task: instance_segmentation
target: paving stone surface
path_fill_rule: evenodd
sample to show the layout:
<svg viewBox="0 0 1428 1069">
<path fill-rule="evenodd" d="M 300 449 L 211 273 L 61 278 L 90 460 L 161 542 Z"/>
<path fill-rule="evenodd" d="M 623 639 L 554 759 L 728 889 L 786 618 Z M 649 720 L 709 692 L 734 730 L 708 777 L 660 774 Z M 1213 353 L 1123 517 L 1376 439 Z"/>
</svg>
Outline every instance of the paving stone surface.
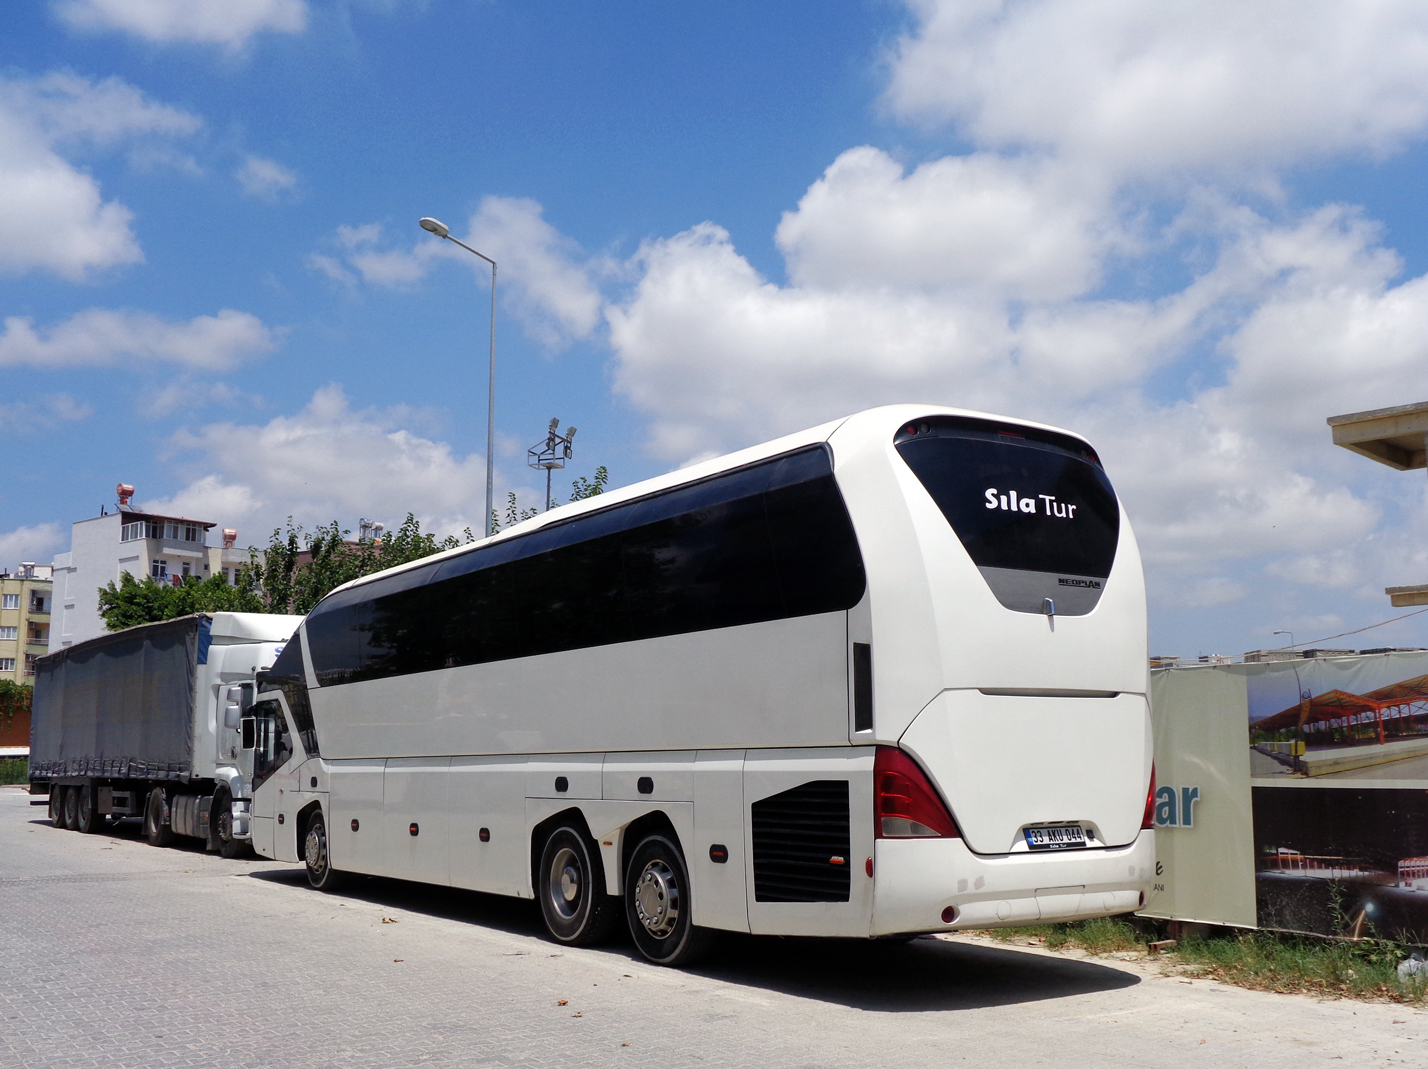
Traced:
<svg viewBox="0 0 1428 1069">
<path fill-rule="evenodd" d="M 55 829 L 19 790 L 0 789 L 0 1066 L 51 1069 L 186 1067 L 381 1069 L 422 1066 L 563 1067 L 920 1067 L 924 1066 L 1253 1067 L 1428 1065 L 1428 1014 L 1402 1007 L 1279 996 L 1159 976 L 1155 970 L 1117 962 L 1072 960 L 1038 951 L 938 939 L 899 945 L 738 937 L 708 964 L 686 973 L 649 967 L 624 939 L 598 949 L 562 949 L 544 940 L 533 904 L 389 880 L 367 879 L 339 895 L 310 891 L 299 867 L 260 861 L 225 861 L 196 847 L 151 849 L 130 828 L 91 836 Z"/>
</svg>

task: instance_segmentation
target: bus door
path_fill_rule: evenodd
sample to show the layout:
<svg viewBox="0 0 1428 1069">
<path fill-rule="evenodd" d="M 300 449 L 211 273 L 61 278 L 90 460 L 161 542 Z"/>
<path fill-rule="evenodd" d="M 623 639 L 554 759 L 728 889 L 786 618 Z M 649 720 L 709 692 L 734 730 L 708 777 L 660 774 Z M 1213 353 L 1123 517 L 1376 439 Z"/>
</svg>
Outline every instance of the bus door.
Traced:
<svg viewBox="0 0 1428 1069">
<path fill-rule="evenodd" d="M 296 744 L 296 737 L 278 700 L 269 699 L 255 704 L 252 709 L 254 747 L 253 752 L 252 846 L 260 855 L 283 861 L 296 861 L 298 857 L 294 824 L 297 798 L 296 770 L 303 759 Z"/>
</svg>

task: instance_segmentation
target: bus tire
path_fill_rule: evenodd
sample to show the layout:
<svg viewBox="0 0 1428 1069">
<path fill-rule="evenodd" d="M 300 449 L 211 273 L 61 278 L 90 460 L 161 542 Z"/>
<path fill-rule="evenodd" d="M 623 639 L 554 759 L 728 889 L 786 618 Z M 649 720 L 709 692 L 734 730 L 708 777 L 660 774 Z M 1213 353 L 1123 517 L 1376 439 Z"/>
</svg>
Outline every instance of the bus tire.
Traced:
<svg viewBox="0 0 1428 1069">
<path fill-rule="evenodd" d="M 76 828 L 82 833 L 91 834 L 99 830 L 103 823 L 103 819 L 97 814 L 95 804 L 95 790 L 91 784 L 86 784 L 76 789 L 78 795 Z"/>
<path fill-rule="evenodd" d="M 165 801 L 164 788 L 156 786 L 150 792 L 145 809 L 144 818 L 144 835 L 150 845 L 157 847 L 169 846 L 173 842 L 174 836 L 171 826 L 163 822 Z"/>
<path fill-rule="evenodd" d="M 717 938 L 717 932 L 692 925 L 689 872 L 679 846 L 663 833 L 654 833 L 644 838 L 631 854 L 625 881 L 625 901 L 628 926 L 635 943 L 642 955 L 652 963 L 665 966 L 683 966 L 692 964 L 707 954 Z"/>
<path fill-rule="evenodd" d="M 79 789 L 74 786 L 66 786 L 64 790 L 63 803 L 63 824 L 69 830 L 77 830 L 79 823 Z"/>
<path fill-rule="evenodd" d="M 576 946 L 593 945 L 607 938 L 618 923 L 620 914 L 619 898 L 606 894 L 603 867 L 598 850 L 579 828 L 561 824 L 545 840 L 537 870 L 537 893 L 546 927 L 553 939 L 562 944 Z"/>
<path fill-rule="evenodd" d="M 63 809 L 64 790 L 61 786 L 52 784 L 50 788 L 48 804 L 48 815 L 53 827 L 62 829 L 64 824 Z"/>
<path fill-rule="evenodd" d="M 332 868 L 324 816 L 320 809 L 315 809 L 308 819 L 303 839 L 304 845 L 303 853 L 308 881 L 313 888 L 325 892 L 335 891 L 345 883 L 347 874 Z"/>
<path fill-rule="evenodd" d="M 230 793 L 221 787 L 215 794 L 210 813 L 210 826 L 213 830 L 212 835 L 216 845 L 217 852 L 225 859 L 234 859 L 243 855 L 249 845 L 245 840 L 233 838 L 232 802 Z"/>
</svg>

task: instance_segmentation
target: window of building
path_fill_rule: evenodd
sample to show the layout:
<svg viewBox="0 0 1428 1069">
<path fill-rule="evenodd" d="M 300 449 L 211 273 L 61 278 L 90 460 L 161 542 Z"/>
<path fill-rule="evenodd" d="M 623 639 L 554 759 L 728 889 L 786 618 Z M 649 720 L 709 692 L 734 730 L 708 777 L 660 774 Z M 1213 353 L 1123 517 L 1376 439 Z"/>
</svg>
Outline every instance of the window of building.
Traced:
<svg viewBox="0 0 1428 1069">
<path fill-rule="evenodd" d="M 191 562 L 186 561 L 182 563 L 182 576 L 185 578 L 189 577 L 192 573 L 192 567 Z"/>
<path fill-rule="evenodd" d="M 47 641 L 47 629 L 37 625 L 31 624 L 29 630 L 28 641 L 38 643 Z"/>
<path fill-rule="evenodd" d="M 35 670 L 36 654 L 25 653 L 25 667 L 24 674 L 28 676 L 35 676 Z"/>
<path fill-rule="evenodd" d="M 2 600 L 0 600 L 0 608 L 7 609 L 19 609 L 20 594 L 15 594 L 4 594 Z"/>
<path fill-rule="evenodd" d="M 0 673 L 8 672 L 12 673 L 15 668 L 15 659 L 0 657 Z"/>
<path fill-rule="evenodd" d="M 9 640 L 15 640 L 18 636 L 18 626 L 0 626 L 0 641 Z"/>
<path fill-rule="evenodd" d="M 121 526 L 121 541 L 129 541 L 147 538 L 201 543 L 205 541 L 206 531 L 201 525 L 189 523 L 135 521 Z"/>
<path fill-rule="evenodd" d="M 151 577 L 161 581 L 168 579 L 168 561 L 154 558 L 151 562 Z"/>
</svg>

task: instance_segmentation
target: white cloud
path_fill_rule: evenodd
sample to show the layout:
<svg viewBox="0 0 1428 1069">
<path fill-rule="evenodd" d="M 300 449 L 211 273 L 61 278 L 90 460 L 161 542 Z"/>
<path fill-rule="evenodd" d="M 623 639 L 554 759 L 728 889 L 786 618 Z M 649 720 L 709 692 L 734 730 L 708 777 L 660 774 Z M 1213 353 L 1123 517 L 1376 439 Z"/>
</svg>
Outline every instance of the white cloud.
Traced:
<svg viewBox="0 0 1428 1069">
<path fill-rule="evenodd" d="M 59 393 L 40 398 L 38 402 L 14 402 L 0 403 L 0 430 L 16 433 L 40 429 L 51 429 L 65 422 L 77 422 L 88 418 L 94 412 L 91 405 L 79 402 L 69 394 Z"/>
<path fill-rule="evenodd" d="M 249 196 L 260 200 L 275 201 L 296 188 L 298 180 L 295 173 L 273 160 L 249 154 L 234 175 L 244 193 Z"/>
<path fill-rule="evenodd" d="M 0 534 L 0 570 L 6 568 L 13 569 L 22 562 L 49 563 L 55 554 L 66 549 L 68 532 L 58 523 L 53 522 L 29 526 L 22 526 Z"/>
<path fill-rule="evenodd" d="M 410 510 L 429 528 L 452 534 L 469 525 L 480 531 L 484 494 L 484 457 L 455 455 L 448 445 L 415 434 L 406 428 L 414 415 L 405 408 L 353 410 L 339 385 L 320 388 L 302 411 L 261 424 L 218 423 L 177 435 L 173 443 L 189 473 L 189 485 L 171 497 L 143 502 L 146 508 L 242 526 L 241 543 L 264 544 L 268 532 L 290 516 L 309 527 L 336 519 L 348 526 L 364 515 L 395 525 Z"/>
<path fill-rule="evenodd" d="M 125 141 L 182 138 L 200 129 L 200 119 L 186 112 L 152 101 L 133 86 L 114 77 L 96 82 L 69 73 L 53 72 L 37 78 L 0 78 L 0 273 L 19 274 L 41 269 L 78 282 L 94 271 L 143 260 L 131 227 L 132 213 L 119 202 L 105 201 L 94 177 L 60 154 L 60 149 L 111 148 Z"/>
<path fill-rule="evenodd" d="M 593 278 L 595 267 L 578 259 L 579 249 L 545 220 L 541 206 L 534 200 L 488 196 L 468 221 L 466 234 L 452 233 L 498 263 L 498 285 L 504 306 L 517 316 L 528 336 L 552 348 L 589 335 L 600 322 L 602 298 Z M 343 251 L 341 258 L 316 253 L 308 258 L 310 267 L 343 284 L 361 282 L 394 289 L 410 288 L 424 279 L 440 263 L 458 262 L 473 270 L 479 278 L 489 279 L 490 265 L 449 242 L 427 236 L 419 237 L 410 249 L 384 247 L 384 230 L 379 224 L 339 225 L 332 242 Z"/>
<path fill-rule="evenodd" d="M 198 369 L 222 370 L 270 351 L 275 345 L 275 332 L 251 314 L 224 308 L 215 315 L 201 315 L 185 322 L 173 322 L 145 312 L 94 308 L 82 312 L 47 330 L 36 330 L 30 318 L 6 317 L 0 339 L 0 366 L 34 366 L 52 369 L 79 366 L 109 366 L 124 360 L 143 362 L 170 362 Z"/>
<path fill-rule="evenodd" d="M 893 50 L 887 100 L 898 116 L 931 122 L 954 122 L 961 133 L 983 147 L 1050 149 L 1122 176 L 1156 175 L 1187 168 L 1254 172 L 1344 152 L 1383 154 L 1420 135 L 1428 118 L 1428 83 L 1421 75 L 1428 58 L 1428 8 L 1414 0 L 1380 0 L 1348 4 L 1330 0 L 1269 0 L 1251 5 L 1228 0 L 1167 0 L 1153 5 L 1126 0 L 911 0 L 916 25 Z"/>
<path fill-rule="evenodd" d="M 86 31 L 119 31 L 156 44 L 187 43 L 214 44 L 235 48 L 243 46 L 253 36 L 261 32 L 300 33 L 306 28 L 309 10 L 304 0 L 62 0 L 54 6 L 59 17 L 73 28 Z"/>
<path fill-rule="evenodd" d="M 262 398 L 238 390 L 228 383 L 196 380 L 191 376 L 183 376 L 179 382 L 172 382 L 146 394 L 141 407 L 144 415 L 154 417 L 165 417 L 179 411 L 191 410 L 212 405 L 231 408 L 242 406 L 252 409 L 262 407 Z"/>
<path fill-rule="evenodd" d="M 942 287 L 983 290 L 1024 299 L 1061 299 L 1083 293 L 1098 282 L 1103 254 L 1116 240 L 1100 191 L 1087 188 L 1074 172 L 1046 162 L 981 153 L 931 160 L 908 173 L 882 150 L 865 146 L 843 152 L 803 197 L 796 211 L 785 213 L 776 234 L 795 283 L 833 288 L 879 286 Z"/>
</svg>

